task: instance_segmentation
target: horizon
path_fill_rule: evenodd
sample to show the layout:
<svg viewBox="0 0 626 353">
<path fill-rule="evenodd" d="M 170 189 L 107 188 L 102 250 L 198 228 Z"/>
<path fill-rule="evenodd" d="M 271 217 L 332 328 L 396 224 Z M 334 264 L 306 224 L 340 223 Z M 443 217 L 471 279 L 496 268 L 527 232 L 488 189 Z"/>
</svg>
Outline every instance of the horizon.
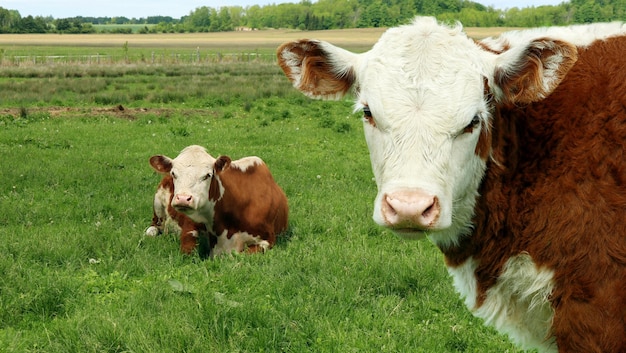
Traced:
<svg viewBox="0 0 626 353">
<path fill-rule="evenodd" d="M 105 3 L 90 3 L 86 6 L 83 0 L 59 0 L 52 3 L 48 0 L 4 0 L 2 7 L 9 10 L 17 10 L 21 17 L 31 16 L 36 17 L 68 18 L 79 17 L 123 17 L 131 19 L 135 19 L 159 16 L 167 16 L 177 19 L 188 15 L 198 8 L 205 6 L 215 8 L 238 6 L 244 7 L 277 5 L 287 3 L 298 3 L 297 1 L 289 0 L 182 0 L 175 2 L 168 0 L 142 0 L 130 2 L 119 0 L 111 0 Z M 554 6 L 568 1 L 558 0 L 498 0 L 498 5 L 493 4 L 497 0 L 476 0 L 480 4 L 503 10 L 515 7 L 522 8 L 536 6 L 550 5 Z"/>
</svg>

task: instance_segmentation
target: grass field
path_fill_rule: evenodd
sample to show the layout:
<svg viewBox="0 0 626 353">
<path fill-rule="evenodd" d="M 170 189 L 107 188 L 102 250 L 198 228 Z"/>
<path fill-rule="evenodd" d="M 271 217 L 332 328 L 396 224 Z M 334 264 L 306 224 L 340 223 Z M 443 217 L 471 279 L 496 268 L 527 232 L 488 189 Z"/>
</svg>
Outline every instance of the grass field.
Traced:
<svg viewBox="0 0 626 353">
<path fill-rule="evenodd" d="M 274 64 L 261 62 L 233 62 L 217 64 L 117 65 L 49 65 L 9 66 L 0 68 L 0 152 L 3 156 L 0 194 L 0 352 L 490 352 L 517 352 L 507 340 L 472 317 L 455 292 L 439 252 L 429 241 L 405 242 L 375 225 L 370 216 L 375 190 L 359 114 L 352 114 L 352 101 L 326 102 L 310 100 L 295 91 Z M 264 159 L 287 194 L 290 206 L 290 229 L 273 250 L 261 255 L 239 255 L 204 261 L 180 254 L 176 236 L 146 237 L 143 233 L 150 221 L 152 195 L 160 179 L 148 165 L 149 156 L 158 154 L 173 156 L 190 143 L 204 145 L 213 155 L 227 154 L 234 158 L 257 154 Z M 15 48 L 45 52 L 43 45 L 14 43 Z M 274 38 L 267 41 L 273 43 L 241 48 L 246 51 L 274 46 Z M 67 51 L 80 46 L 64 43 L 52 46 Z"/>
</svg>

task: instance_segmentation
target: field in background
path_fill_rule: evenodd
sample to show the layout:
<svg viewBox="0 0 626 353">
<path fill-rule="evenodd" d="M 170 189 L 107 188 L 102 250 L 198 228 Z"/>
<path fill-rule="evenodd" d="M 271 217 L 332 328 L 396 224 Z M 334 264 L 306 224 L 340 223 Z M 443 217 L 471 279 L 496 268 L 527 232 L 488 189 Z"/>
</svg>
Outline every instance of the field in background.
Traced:
<svg viewBox="0 0 626 353">
<path fill-rule="evenodd" d="M 0 38 L 0 65 L 20 65 L 65 63 L 98 64 L 116 63 L 121 61 L 130 62 L 156 63 L 189 62 L 249 61 L 254 59 L 273 62 L 275 58 L 275 50 L 282 42 L 307 38 L 324 40 L 357 52 L 367 51 L 376 41 L 385 30 L 380 28 L 367 28 L 363 29 L 351 29 L 316 31 L 276 30 L 200 33 L 167 34 L 3 34 Z M 474 38 L 482 38 L 499 34 L 506 28 L 466 28 L 467 33 Z"/>
<path fill-rule="evenodd" d="M 370 217 L 375 190 L 359 114 L 353 114 L 350 98 L 336 102 L 312 101 L 293 89 L 274 62 L 255 59 L 214 62 L 167 62 L 154 65 L 122 61 L 113 64 L 55 63 L 9 63 L 5 59 L 14 53 L 91 55 L 93 49 L 118 51 L 127 39 L 129 56 L 133 50 L 161 51 L 194 50 L 191 38 L 199 35 L 158 35 L 161 39 L 137 36 L 154 42 L 140 44 L 127 35 L 89 35 L 61 43 L 25 35 L 20 45 L 13 36 L 0 36 L 5 61 L 0 70 L 0 151 L 4 166 L 0 184 L 0 352 L 406 352 L 517 352 L 507 340 L 471 316 L 454 290 L 438 250 L 429 241 L 407 242 L 376 226 Z M 263 255 L 229 256 L 211 261 L 180 255 L 176 236 L 169 235 L 153 238 L 142 235 L 151 218 L 151 198 L 160 178 L 148 165 L 149 156 L 163 153 L 173 157 L 188 144 L 204 144 L 213 155 L 226 154 L 234 158 L 257 154 L 265 160 L 290 199 L 290 230 L 274 249 Z M 256 37 L 256 42 L 205 42 L 200 51 L 270 53 L 287 35 L 298 39 L 302 33 L 286 33 L 269 38 Z"/>
</svg>

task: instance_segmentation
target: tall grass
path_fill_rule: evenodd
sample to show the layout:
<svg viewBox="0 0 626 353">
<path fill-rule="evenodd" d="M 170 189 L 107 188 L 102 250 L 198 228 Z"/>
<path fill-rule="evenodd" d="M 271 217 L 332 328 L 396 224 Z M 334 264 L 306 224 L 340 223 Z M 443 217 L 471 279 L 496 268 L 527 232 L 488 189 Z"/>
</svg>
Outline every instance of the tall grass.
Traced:
<svg viewBox="0 0 626 353">
<path fill-rule="evenodd" d="M 375 190 L 359 116 L 353 115 L 351 101 L 328 102 L 312 101 L 295 92 L 276 67 L 234 64 L 221 66 L 161 67 L 64 67 L 2 72 L 0 80 L 0 152 L 3 164 L 0 191 L 0 351 L 7 352 L 508 352 L 516 350 L 505 339 L 471 316 L 454 291 L 437 250 L 428 242 L 405 242 L 376 226 L 371 219 L 371 205 Z M 180 254 L 176 236 L 146 237 L 143 233 L 151 218 L 151 197 L 160 178 L 147 164 L 151 154 L 175 155 L 190 143 L 204 145 L 213 155 L 227 154 L 234 158 L 257 154 L 266 161 L 288 197 L 290 208 L 290 230 L 275 248 L 263 255 L 235 255 L 207 261 Z M 118 104 L 133 109 L 114 109 Z"/>
<path fill-rule="evenodd" d="M 235 101 L 252 102 L 257 99 L 267 97 L 283 97 L 288 94 L 295 96 L 276 64 L 259 62 L 254 64 L 246 63 L 226 63 L 198 65 L 112 65 L 108 66 L 74 65 L 22 67 L 6 68 L 0 71 L 0 106 L 41 106 L 108 106 L 121 104 L 126 107 L 147 107 L 178 106 L 183 105 L 188 108 L 206 108 L 215 105 L 225 106 Z"/>
</svg>

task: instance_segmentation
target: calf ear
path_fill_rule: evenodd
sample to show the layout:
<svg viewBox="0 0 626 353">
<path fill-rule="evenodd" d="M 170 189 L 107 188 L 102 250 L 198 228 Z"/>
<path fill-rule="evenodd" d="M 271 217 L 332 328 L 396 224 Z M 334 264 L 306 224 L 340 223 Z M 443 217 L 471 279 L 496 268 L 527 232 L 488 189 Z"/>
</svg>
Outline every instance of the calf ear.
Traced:
<svg viewBox="0 0 626 353">
<path fill-rule="evenodd" d="M 493 85 L 495 96 L 497 100 L 503 103 L 529 103 L 545 99 L 559 85 L 578 58 L 576 46 L 566 42 L 547 39 L 539 39 L 531 42 L 528 46 L 518 49 L 512 48 L 499 55 L 497 59 Z"/>
<path fill-rule="evenodd" d="M 160 155 L 156 155 L 151 157 L 149 161 L 151 166 L 158 172 L 161 173 L 169 173 L 171 170 L 172 166 L 172 162 L 170 158 L 166 156 Z"/>
<path fill-rule="evenodd" d="M 355 82 L 354 67 L 358 55 L 332 45 L 326 42 L 314 40 L 301 40 L 282 44 L 277 50 L 278 63 L 295 88 L 312 98 L 331 99 L 338 99 L 345 95 Z"/>
<path fill-rule="evenodd" d="M 214 170 L 216 173 L 222 171 L 226 169 L 230 166 L 231 162 L 231 158 L 227 156 L 220 156 L 215 162 L 214 166 Z"/>
</svg>

